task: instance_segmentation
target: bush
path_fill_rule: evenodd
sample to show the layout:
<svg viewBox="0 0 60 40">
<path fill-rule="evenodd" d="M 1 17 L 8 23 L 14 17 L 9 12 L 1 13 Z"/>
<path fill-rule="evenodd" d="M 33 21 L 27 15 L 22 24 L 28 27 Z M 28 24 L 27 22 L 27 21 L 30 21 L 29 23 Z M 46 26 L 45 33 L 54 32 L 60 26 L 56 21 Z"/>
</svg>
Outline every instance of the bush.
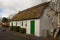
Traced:
<svg viewBox="0 0 60 40">
<path fill-rule="evenodd" d="M 11 26 L 10 30 L 17 32 L 24 33 L 26 33 L 26 28 L 22 28 L 19 26 Z"/>
<path fill-rule="evenodd" d="M 15 28 L 16 33 L 17 32 L 19 32 L 21 28 L 18 26 Z"/>
<path fill-rule="evenodd" d="M 13 30 L 14 26 L 11 26 L 10 29 L 11 30 L 13 31 L 14 29 Z"/>
<path fill-rule="evenodd" d="M 15 30 L 16 28 L 16 26 L 13 26 L 13 31 L 17 31 Z"/>
<path fill-rule="evenodd" d="M 10 30 L 14 31 L 19 32 L 20 26 L 11 26 Z"/>
<path fill-rule="evenodd" d="M 26 28 L 21 28 L 20 33 L 26 33 Z"/>
</svg>

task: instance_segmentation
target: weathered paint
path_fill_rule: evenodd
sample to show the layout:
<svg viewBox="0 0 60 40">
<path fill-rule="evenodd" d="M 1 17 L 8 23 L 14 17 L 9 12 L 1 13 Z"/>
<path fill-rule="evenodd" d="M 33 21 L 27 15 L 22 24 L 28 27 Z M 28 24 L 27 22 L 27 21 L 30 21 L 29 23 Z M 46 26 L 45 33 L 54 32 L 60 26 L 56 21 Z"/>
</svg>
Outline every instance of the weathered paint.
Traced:
<svg viewBox="0 0 60 40">
<path fill-rule="evenodd" d="M 42 37 L 43 34 L 44 29 L 45 30 L 49 30 L 50 32 L 52 23 L 52 18 L 54 13 L 53 10 L 50 9 L 50 7 L 47 7 L 44 12 L 42 16 L 40 18 L 40 27 L 41 25 L 40 30 L 40 34 Z M 58 27 L 57 26 L 57 15 L 55 19 L 54 28 Z M 50 17 L 47 15 L 48 13 L 50 16 Z"/>
</svg>

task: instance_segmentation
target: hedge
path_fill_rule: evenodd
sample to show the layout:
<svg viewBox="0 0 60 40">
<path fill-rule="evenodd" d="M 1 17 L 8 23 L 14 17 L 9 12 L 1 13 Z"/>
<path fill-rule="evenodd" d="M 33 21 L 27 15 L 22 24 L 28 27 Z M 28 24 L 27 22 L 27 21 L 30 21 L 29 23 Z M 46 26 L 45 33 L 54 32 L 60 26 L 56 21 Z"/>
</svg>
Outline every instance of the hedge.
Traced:
<svg viewBox="0 0 60 40">
<path fill-rule="evenodd" d="M 10 30 L 17 32 L 24 33 L 26 33 L 26 28 L 22 28 L 19 26 L 11 26 Z"/>
<path fill-rule="evenodd" d="M 26 28 L 21 28 L 20 34 L 21 33 L 26 33 Z"/>
</svg>

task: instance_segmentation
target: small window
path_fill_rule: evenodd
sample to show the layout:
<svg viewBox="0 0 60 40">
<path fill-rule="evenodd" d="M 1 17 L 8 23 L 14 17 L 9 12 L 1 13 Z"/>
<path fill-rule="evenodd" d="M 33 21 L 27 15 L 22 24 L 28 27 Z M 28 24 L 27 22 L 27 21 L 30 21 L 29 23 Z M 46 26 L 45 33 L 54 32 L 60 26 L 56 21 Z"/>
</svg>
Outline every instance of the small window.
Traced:
<svg viewBox="0 0 60 40">
<path fill-rule="evenodd" d="M 23 20 L 22 22 L 22 27 L 23 25 Z"/>
</svg>

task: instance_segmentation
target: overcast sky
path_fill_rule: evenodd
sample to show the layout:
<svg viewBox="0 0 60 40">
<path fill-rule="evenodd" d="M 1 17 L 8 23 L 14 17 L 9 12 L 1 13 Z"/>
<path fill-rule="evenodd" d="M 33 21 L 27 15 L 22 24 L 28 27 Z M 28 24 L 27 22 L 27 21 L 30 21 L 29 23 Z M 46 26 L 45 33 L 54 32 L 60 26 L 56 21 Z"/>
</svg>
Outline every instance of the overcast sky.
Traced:
<svg viewBox="0 0 60 40">
<path fill-rule="evenodd" d="M 16 12 L 21 11 L 31 7 L 39 4 L 45 1 L 49 1 L 47 0 L 0 0 L 0 17 L 7 17 L 11 14 L 18 13 Z"/>
</svg>

